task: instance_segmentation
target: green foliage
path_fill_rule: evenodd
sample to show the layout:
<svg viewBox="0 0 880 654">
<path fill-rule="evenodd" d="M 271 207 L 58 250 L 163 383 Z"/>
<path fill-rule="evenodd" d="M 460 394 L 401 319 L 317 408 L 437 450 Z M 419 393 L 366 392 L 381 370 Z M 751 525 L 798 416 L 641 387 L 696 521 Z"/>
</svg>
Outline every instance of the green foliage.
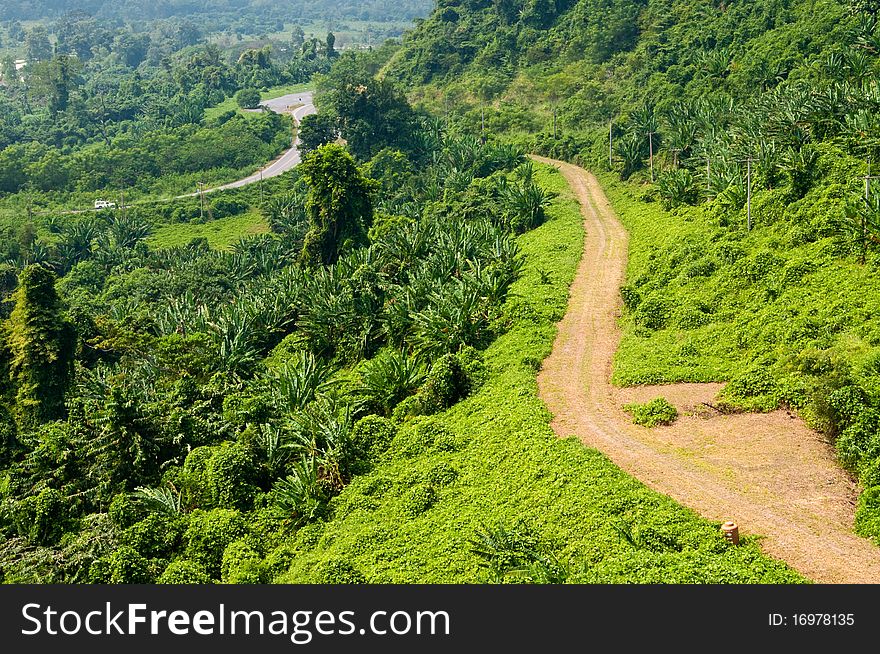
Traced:
<svg viewBox="0 0 880 654">
<path fill-rule="evenodd" d="M 186 560 L 175 560 L 170 563 L 158 578 L 156 583 L 161 584 L 177 585 L 184 584 L 206 584 L 211 583 L 211 579 L 202 566 L 195 562 Z"/>
<path fill-rule="evenodd" d="M 30 427 L 63 415 L 65 394 L 69 380 L 74 352 L 75 333 L 72 326 L 63 314 L 55 288 L 55 275 L 41 266 L 34 265 L 23 270 L 19 277 L 19 287 L 14 296 L 15 306 L 6 325 L 6 344 L 11 356 L 9 367 L 16 389 L 16 405 L 20 424 Z"/>
<path fill-rule="evenodd" d="M 366 234 L 372 220 L 372 203 L 370 197 L 370 185 L 358 170 L 352 157 L 338 145 L 326 145 L 319 148 L 306 157 L 301 165 L 302 175 L 309 187 L 306 203 L 309 225 L 302 251 L 302 260 L 310 266 L 335 263 L 341 252 L 367 242 Z"/>
<path fill-rule="evenodd" d="M 324 113 L 305 116 L 300 123 L 298 133 L 301 152 L 305 155 L 322 146 L 326 145 L 335 141 L 336 137 L 336 128 L 333 119 Z"/>
<path fill-rule="evenodd" d="M 327 500 L 327 495 L 319 477 L 318 463 L 315 458 L 304 456 L 291 466 L 291 474 L 277 482 L 273 488 L 272 493 L 273 503 L 280 516 L 294 525 L 301 525 L 318 517 L 322 511 Z"/>
<path fill-rule="evenodd" d="M 635 424 L 651 428 L 659 426 L 672 424 L 678 417 L 678 412 L 675 406 L 669 403 L 665 398 L 660 397 L 643 404 L 630 404 L 623 407 L 625 411 L 631 414 Z"/>
<path fill-rule="evenodd" d="M 202 565 L 212 579 L 219 579 L 224 551 L 233 542 L 241 538 L 246 532 L 246 523 L 240 512 L 230 509 L 218 508 L 207 511 L 197 510 L 191 514 L 188 526 L 184 534 L 185 552 L 186 557 Z"/>
<path fill-rule="evenodd" d="M 250 88 L 243 88 L 236 92 L 234 99 L 236 103 L 240 108 L 247 109 L 256 109 L 260 106 L 261 98 L 260 93 L 256 89 Z"/>
<path fill-rule="evenodd" d="M 221 567 L 221 579 L 223 583 L 238 584 L 255 584 L 266 583 L 265 574 L 262 567 L 262 557 L 247 541 L 235 541 L 224 549 Z"/>
<path fill-rule="evenodd" d="M 778 383 L 767 369 L 759 368 L 741 374 L 731 379 L 722 392 L 721 397 L 735 406 L 752 411 L 770 411 L 778 408 L 780 401 L 780 389 Z"/>
<path fill-rule="evenodd" d="M 152 579 L 148 561 L 135 550 L 122 546 L 107 558 L 107 568 L 110 574 L 108 581 L 115 584 L 141 584 L 150 583 Z"/>
<path fill-rule="evenodd" d="M 361 372 L 361 381 L 358 391 L 362 398 L 364 409 L 377 412 L 387 417 L 398 404 L 419 390 L 425 375 L 419 362 L 403 353 L 392 351 L 384 351 L 365 364 Z"/>
<path fill-rule="evenodd" d="M 511 312 L 507 329 L 486 349 L 483 383 L 474 394 L 440 414 L 410 420 L 401 427 L 386 455 L 333 498 L 334 512 L 327 520 L 301 529 L 289 540 L 298 552 L 278 582 L 324 581 L 326 577 L 316 573 L 342 562 L 373 583 L 472 582 L 485 576 L 485 560 L 465 541 L 484 529 L 487 514 L 509 531 L 522 518 L 539 544 L 528 573 L 521 575 L 502 565 L 506 580 L 571 581 L 582 583 L 639 582 L 796 582 L 802 579 L 779 563 L 763 557 L 755 542 L 746 540 L 739 548 L 726 548 L 715 526 L 629 478 L 598 453 L 575 441 L 558 439 L 549 427 L 550 417 L 537 395 L 534 364 L 548 354 L 582 250 L 582 216 L 562 177 L 541 167 L 535 175 L 541 185 L 560 194 L 548 207 L 546 223 L 518 239 L 527 263 L 511 290 L 520 309 Z M 645 524 L 642 540 L 654 549 L 632 546 L 619 536 L 614 524 Z M 438 499 L 414 517 L 403 513 L 407 502 L 427 495 L 430 486 Z M 552 279 L 542 281 L 539 270 L 553 270 Z"/>
<path fill-rule="evenodd" d="M 351 437 L 352 446 L 358 451 L 364 453 L 367 458 L 375 459 L 382 455 L 390 446 L 397 432 L 395 425 L 391 420 L 375 415 L 368 415 L 356 422 L 353 427 Z"/>
<path fill-rule="evenodd" d="M 58 542 L 68 526 L 69 514 L 69 508 L 64 497 L 58 490 L 51 488 L 45 488 L 37 494 L 26 497 L 18 501 L 14 508 L 13 519 L 17 533 L 32 543 L 38 545 L 53 545 Z"/>
<path fill-rule="evenodd" d="M 315 570 L 313 578 L 313 583 L 324 584 L 362 584 L 367 583 L 367 578 L 348 561 L 342 558 L 333 558 L 321 563 L 319 567 Z"/>
</svg>

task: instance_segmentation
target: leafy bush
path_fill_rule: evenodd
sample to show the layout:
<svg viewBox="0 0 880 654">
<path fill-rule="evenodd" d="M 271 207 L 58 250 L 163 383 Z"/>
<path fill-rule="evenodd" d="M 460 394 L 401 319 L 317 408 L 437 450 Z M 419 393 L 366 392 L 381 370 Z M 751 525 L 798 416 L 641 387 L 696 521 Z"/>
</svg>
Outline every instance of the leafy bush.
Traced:
<svg viewBox="0 0 880 654">
<path fill-rule="evenodd" d="M 402 509 L 405 515 L 412 517 L 416 517 L 424 513 L 432 507 L 438 499 L 436 490 L 430 484 L 419 484 L 408 491 L 402 501 Z"/>
<path fill-rule="evenodd" d="M 650 428 L 663 425 L 670 425 L 678 418 L 678 410 L 662 396 L 644 404 L 630 404 L 622 408 L 633 416 L 633 423 Z"/>
<path fill-rule="evenodd" d="M 246 523 L 240 512 L 228 509 L 218 508 L 209 511 L 197 510 L 190 517 L 188 526 L 183 536 L 186 556 L 203 566 L 212 579 L 219 579 L 223 554 L 228 545 L 246 534 Z"/>
<path fill-rule="evenodd" d="M 28 539 L 32 544 L 50 546 L 56 544 L 67 528 L 69 505 L 62 493 L 56 489 L 46 488 L 36 495 L 32 495 L 20 500 L 14 510 L 14 519 L 18 535 Z"/>
<path fill-rule="evenodd" d="M 351 441 L 354 448 L 368 458 L 375 459 L 389 448 L 397 432 L 397 428 L 391 420 L 379 416 L 371 415 L 358 420 L 354 425 L 351 436 Z"/>
<path fill-rule="evenodd" d="M 666 324 L 670 316 L 670 308 L 669 303 L 666 298 L 659 296 L 651 296 L 641 302 L 635 312 L 635 319 L 636 323 L 648 329 L 653 330 L 662 329 Z"/>
<path fill-rule="evenodd" d="M 331 558 L 320 565 L 314 572 L 314 582 L 321 584 L 363 584 L 368 582 L 363 573 L 358 570 L 347 560 L 340 558 Z"/>
<path fill-rule="evenodd" d="M 90 571 L 93 577 L 93 581 L 99 581 L 103 583 L 124 584 L 144 584 L 153 582 L 149 562 L 140 553 L 130 547 L 122 546 L 105 559 L 97 561 L 93 564 L 94 572 Z"/>
<path fill-rule="evenodd" d="M 180 585 L 185 584 L 206 584 L 211 583 L 211 579 L 202 566 L 194 561 L 186 560 L 175 560 L 169 564 L 157 580 L 158 584 Z"/>
<path fill-rule="evenodd" d="M 255 109 L 259 107 L 261 99 L 261 95 L 256 89 L 250 88 L 245 88 L 237 91 L 234 97 L 236 103 L 240 108 L 247 109 Z"/>
<path fill-rule="evenodd" d="M 724 401 L 733 407 L 748 411 L 771 411 L 779 407 L 780 401 L 780 388 L 770 371 L 765 368 L 756 368 L 736 376 L 722 389 L 721 397 Z"/>
<path fill-rule="evenodd" d="M 693 175 L 688 169 L 677 169 L 661 175 L 657 181 L 658 189 L 664 208 L 669 209 L 685 204 L 696 204 L 700 197 L 700 193 Z"/>
<path fill-rule="evenodd" d="M 247 541 L 237 541 L 232 543 L 224 550 L 221 567 L 221 579 L 223 583 L 234 584 L 256 584 L 265 583 L 266 579 L 262 567 L 262 557 Z"/>
<path fill-rule="evenodd" d="M 250 454 L 241 447 L 234 445 L 224 445 L 217 449 L 208 461 L 205 470 L 205 477 L 212 500 L 212 505 L 243 510 L 250 508 L 256 490 L 255 486 L 256 474 L 254 463 Z"/>
<path fill-rule="evenodd" d="M 319 476 L 317 462 L 314 457 L 303 456 L 298 462 L 293 465 L 291 474 L 277 482 L 273 488 L 272 495 L 274 506 L 282 517 L 295 525 L 300 525 L 312 520 L 320 515 L 328 498 Z"/>
</svg>

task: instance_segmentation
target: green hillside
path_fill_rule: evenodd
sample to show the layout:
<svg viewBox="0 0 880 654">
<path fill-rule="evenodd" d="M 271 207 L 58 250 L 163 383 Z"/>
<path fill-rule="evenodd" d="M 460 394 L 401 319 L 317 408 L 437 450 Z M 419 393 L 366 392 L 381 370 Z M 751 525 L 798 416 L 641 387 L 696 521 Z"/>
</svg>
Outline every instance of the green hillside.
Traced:
<svg viewBox="0 0 880 654">
<path fill-rule="evenodd" d="M 487 111 L 487 130 L 538 151 L 604 171 L 603 182 L 632 237 L 628 282 L 622 291 L 626 309 L 625 336 L 616 360 L 614 380 L 621 385 L 683 381 L 731 381 L 721 398 L 729 405 L 756 411 L 789 406 L 835 441 L 842 462 L 858 474 L 865 489 L 858 519 L 860 533 L 880 538 L 877 516 L 880 407 L 877 268 L 880 263 L 880 194 L 865 178 L 880 159 L 880 36 L 877 3 L 824 1 L 712 2 L 582 0 L 578 2 L 442 2 L 432 17 L 411 33 L 384 73 L 411 85 L 413 97 L 435 105 L 444 98 L 475 129 L 480 129 L 480 109 Z"/>
</svg>

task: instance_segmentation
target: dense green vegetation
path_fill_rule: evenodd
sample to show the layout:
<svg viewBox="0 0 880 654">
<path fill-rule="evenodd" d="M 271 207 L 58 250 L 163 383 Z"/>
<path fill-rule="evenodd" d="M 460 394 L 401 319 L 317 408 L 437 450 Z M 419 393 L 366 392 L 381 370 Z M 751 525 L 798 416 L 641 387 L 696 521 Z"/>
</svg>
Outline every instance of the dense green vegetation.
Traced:
<svg viewBox="0 0 880 654">
<path fill-rule="evenodd" d="M 536 390 L 535 373 L 549 351 L 582 248 L 581 213 L 559 174 L 524 160 L 529 149 L 595 168 L 632 236 L 623 342 L 615 363 L 615 382 L 726 381 L 722 401 L 733 410 L 768 410 L 787 404 L 834 438 L 842 459 L 865 483 L 857 528 L 879 539 L 880 336 L 873 307 L 880 209 L 872 193 L 861 199 L 866 156 L 876 156 L 878 26 L 871 8 L 824 0 L 754 2 L 578 0 L 528 1 L 443 0 L 398 46 L 356 54 L 337 52 L 334 33 L 310 39 L 288 22 L 324 11 L 324 3 L 275 9 L 261 3 L 224 3 L 213 23 L 190 29 L 193 3 L 164 3 L 161 17 L 118 3 L 118 21 L 105 28 L 87 16 L 65 16 L 63 2 L 9 8 L 0 43 L 8 52 L 0 101 L 0 270 L 0 321 L 0 579 L 6 582 L 599 582 L 799 582 L 799 575 L 760 554 L 756 540 L 730 547 L 713 525 L 631 479 L 598 453 L 554 436 Z M 320 114 L 302 123 L 303 166 L 262 185 L 171 201 L 154 200 L 252 171 L 290 142 L 290 122 L 281 116 L 243 112 L 268 94 L 314 78 Z M 630 409 L 639 425 L 669 424 L 676 409 L 660 398 Z M 127 207 L 73 216 L 59 209 L 125 191 Z M 277 35 L 232 47 L 227 39 L 253 11 L 254 29 Z M 24 29 L 19 24 L 35 6 L 53 18 Z M 412 17 L 405 2 L 389 15 Z"/>
<path fill-rule="evenodd" d="M 630 404 L 623 407 L 625 411 L 631 414 L 634 423 L 640 425 L 647 427 L 653 427 L 672 424 L 678 418 L 678 410 L 662 396 L 644 404 Z"/>
<path fill-rule="evenodd" d="M 857 525 L 860 532 L 880 540 L 880 479 L 876 474 L 880 453 L 880 396 L 875 361 L 880 354 L 876 311 L 880 204 L 874 182 L 864 182 L 878 161 L 880 59 L 880 32 L 877 3 L 827 0 L 772 0 L 760 2 L 574 0 L 536 3 L 441 2 L 436 12 L 406 37 L 404 46 L 386 66 L 386 75 L 414 85 L 413 98 L 463 117 L 472 130 L 480 129 L 483 113 L 487 132 L 504 134 L 538 152 L 582 163 L 598 172 L 632 237 L 627 285 L 621 290 L 626 309 L 624 336 L 613 377 L 620 384 L 702 381 L 729 381 L 719 400 L 733 409 L 767 411 L 783 405 L 794 409 L 835 442 L 842 463 L 857 473 L 864 488 Z"/>
</svg>

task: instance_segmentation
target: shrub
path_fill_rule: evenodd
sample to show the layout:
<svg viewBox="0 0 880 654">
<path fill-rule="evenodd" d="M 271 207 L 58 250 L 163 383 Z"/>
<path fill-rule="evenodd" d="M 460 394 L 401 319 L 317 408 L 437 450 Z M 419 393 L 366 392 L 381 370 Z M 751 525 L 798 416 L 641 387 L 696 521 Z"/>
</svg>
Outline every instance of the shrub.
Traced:
<svg viewBox="0 0 880 654">
<path fill-rule="evenodd" d="M 317 518 L 322 513 L 328 498 L 319 476 L 317 461 L 312 457 L 303 456 L 298 462 L 293 465 L 291 474 L 277 482 L 272 490 L 272 500 L 277 511 L 284 518 L 299 526 Z"/>
<path fill-rule="evenodd" d="M 397 428 L 391 420 L 379 416 L 371 415 L 358 420 L 354 425 L 351 435 L 351 442 L 356 451 L 367 457 L 375 457 L 385 452 L 390 446 L 397 432 Z"/>
<path fill-rule="evenodd" d="M 651 330 L 657 330 L 663 328 L 669 318 L 670 310 L 669 304 L 665 297 L 658 296 L 653 296 L 642 301 L 635 312 L 635 320 L 637 324 Z"/>
<path fill-rule="evenodd" d="M 120 529 L 126 529 L 144 518 L 144 512 L 143 507 L 132 498 L 130 494 L 126 493 L 119 493 L 113 497 L 108 510 L 108 514 L 113 524 Z"/>
<path fill-rule="evenodd" d="M 419 395 L 425 413 L 435 413 L 451 406 L 468 394 L 469 390 L 468 378 L 459 358 L 453 354 L 446 354 L 438 359 L 432 366 L 426 378 L 425 383 L 419 391 Z"/>
<path fill-rule="evenodd" d="M 664 209 L 670 209 L 683 204 L 696 204 L 700 196 L 700 192 L 696 184 L 693 174 L 688 169 L 676 169 L 660 176 L 657 183 L 659 193 Z"/>
<path fill-rule="evenodd" d="M 456 449 L 456 439 L 454 434 L 441 422 L 435 419 L 427 417 L 417 417 L 400 429 L 389 450 L 389 454 L 394 458 L 407 458 L 416 456 L 432 448 L 447 450 Z"/>
<path fill-rule="evenodd" d="M 358 570 L 348 561 L 342 558 L 334 557 L 323 562 L 317 566 L 313 574 L 316 583 L 323 584 L 366 584 L 367 580 L 363 573 Z"/>
<path fill-rule="evenodd" d="M 115 584 L 144 584 L 152 582 L 148 560 L 131 547 L 121 546 L 107 558 L 107 570 L 109 570 L 109 582 Z"/>
<path fill-rule="evenodd" d="M 223 196 L 219 196 L 211 200 L 210 207 L 210 212 L 213 217 L 217 219 L 238 215 L 250 209 L 248 203 L 243 200 L 235 199 Z"/>
<path fill-rule="evenodd" d="M 764 412 L 775 410 L 780 404 L 780 388 L 769 371 L 765 368 L 756 368 L 734 377 L 722 390 L 721 397 L 724 403 L 742 410 Z"/>
<path fill-rule="evenodd" d="M 158 584 L 180 585 L 181 584 L 206 584 L 211 583 L 211 579 L 200 564 L 190 560 L 177 560 L 170 563 L 159 577 L 157 581 Z"/>
<path fill-rule="evenodd" d="M 261 555 L 246 541 L 240 540 L 232 543 L 224 550 L 221 566 L 221 578 L 223 583 L 234 584 L 259 584 L 265 582 L 265 575 L 261 565 Z"/>
<path fill-rule="evenodd" d="M 256 491 L 254 484 L 256 477 L 256 470 L 253 460 L 242 447 L 235 445 L 224 445 L 217 449 L 208 461 L 205 471 L 205 477 L 213 505 L 244 510 L 250 508 Z"/>
<path fill-rule="evenodd" d="M 678 415 L 677 409 L 663 397 L 659 397 L 645 404 L 631 404 L 624 406 L 624 410 L 631 414 L 635 424 L 651 428 L 662 425 L 670 425 L 677 419 Z"/>
<path fill-rule="evenodd" d="M 213 499 L 207 475 L 207 468 L 215 448 L 208 446 L 200 446 L 190 451 L 185 460 L 180 480 L 181 482 L 182 501 L 185 506 L 192 507 L 210 507 Z"/>
<path fill-rule="evenodd" d="M 260 92 L 252 88 L 244 88 L 237 92 L 234 97 L 236 103 L 240 108 L 247 109 L 255 109 L 260 106 L 261 98 Z"/>
<path fill-rule="evenodd" d="M 620 292 L 624 307 L 629 311 L 635 311 L 640 303 L 641 301 L 641 297 L 637 289 L 629 285 L 621 286 Z"/>
<path fill-rule="evenodd" d="M 63 495 L 56 489 L 48 488 L 43 490 L 37 495 L 29 496 L 16 503 L 14 519 L 18 534 L 26 538 L 33 544 L 49 546 L 56 544 L 63 534 L 67 525 L 69 503 Z"/>
<path fill-rule="evenodd" d="M 196 511 L 191 515 L 189 525 L 184 535 L 185 551 L 187 557 L 203 565 L 208 574 L 215 579 L 220 577 L 221 566 L 223 554 L 228 545 L 246 534 L 246 524 L 241 514 L 237 511 L 226 509 L 214 509 L 209 511 Z"/>
<path fill-rule="evenodd" d="M 402 502 L 402 509 L 404 514 L 410 517 L 416 517 L 424 513 L 432 507 L 437 500 L 437 494 L 435 489 L 430 484 L 419 484 L 408 491 L 405 495 Z"/>
<path fill-rule="evenodd" d="M 120 535 L 120 542 L 135 549 L 147 558 L 170 558 L 179 546 L 185 527 L 185 521 L 154 513 L 124 530 Z"/>
<path fill-rule="evenodd" d="M 394 407 L 417 391 L 424 378 L 424 373 L 416 361 L 402 353 L 394 351 L 385 351 L 365 364 L 361 373 L 361 383 L 358 390 L 363 406 L 369 410 L 380 412 L 384 415 L 390 415 Z"/>
<path fill-rule="evenodd" d="M 440 462 L 432 467 L 425 476 L 426 481 L 430 484 L 436 487 L 440 487 L 452 484 L 457 480 L 459 474 L 457 469 L 451 465 L 445 462 Z"/>
</svg>

